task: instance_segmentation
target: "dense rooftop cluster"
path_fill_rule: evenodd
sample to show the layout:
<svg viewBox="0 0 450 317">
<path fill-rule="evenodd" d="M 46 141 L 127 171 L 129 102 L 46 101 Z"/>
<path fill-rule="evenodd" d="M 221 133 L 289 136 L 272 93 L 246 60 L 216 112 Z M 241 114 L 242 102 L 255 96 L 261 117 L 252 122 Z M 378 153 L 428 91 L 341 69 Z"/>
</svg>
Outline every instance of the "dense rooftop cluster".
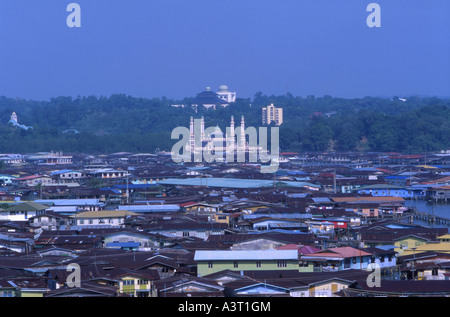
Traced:
<svg viewBox="0 0 450 317">
<path fill-rule="evenodd" d="M 258 165 L 245 163 L 175 164 L 167 153 L 120 153 L 106 155 L 88 155 L 55 153 L 1 154 L 0 229 L 0 296 L 11 297 L 39 296 L 50 297 L 84 296 L 117 297 L 233 297 L 256 296 L 291 297 L 418 296 L 450 296 L 450 220 L 416 209 L 415 201 L 429 201 L 445 205 L 450 197 L 450 169 L 448 153 L 430 153 L 412 156 L 395 153 L 283 153 L 279 170 L 273 174 L 261 173 Z"/>
</svg>

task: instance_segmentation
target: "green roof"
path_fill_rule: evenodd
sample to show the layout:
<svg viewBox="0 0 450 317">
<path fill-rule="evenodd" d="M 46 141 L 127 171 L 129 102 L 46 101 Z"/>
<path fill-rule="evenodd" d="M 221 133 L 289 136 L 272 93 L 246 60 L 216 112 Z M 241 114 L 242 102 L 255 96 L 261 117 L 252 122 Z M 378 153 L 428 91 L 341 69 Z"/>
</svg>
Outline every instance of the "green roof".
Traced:
<svg viewBox="0 0 450 317">
<path fill-rule="evenodd" d="M 24 202 L 9 207 L 4 211 L 37 211 L 44 210 L 49 208 L 49 206 L 36 203 L 32 202 Z"/>
</svg>

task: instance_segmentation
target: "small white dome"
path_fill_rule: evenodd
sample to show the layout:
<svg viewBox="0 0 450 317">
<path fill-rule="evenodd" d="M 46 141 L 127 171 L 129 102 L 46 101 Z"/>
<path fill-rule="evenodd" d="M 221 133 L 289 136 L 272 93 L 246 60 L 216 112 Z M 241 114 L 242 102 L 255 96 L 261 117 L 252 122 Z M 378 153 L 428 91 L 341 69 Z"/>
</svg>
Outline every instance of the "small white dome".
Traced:
<svg viewBox="0 0 450 317">
<path fill-rule="evenodd" d="M 220 91 L 228 91 L 228 86 L 226 85 L 220 85 L 219 88 Z"/>
</svg>

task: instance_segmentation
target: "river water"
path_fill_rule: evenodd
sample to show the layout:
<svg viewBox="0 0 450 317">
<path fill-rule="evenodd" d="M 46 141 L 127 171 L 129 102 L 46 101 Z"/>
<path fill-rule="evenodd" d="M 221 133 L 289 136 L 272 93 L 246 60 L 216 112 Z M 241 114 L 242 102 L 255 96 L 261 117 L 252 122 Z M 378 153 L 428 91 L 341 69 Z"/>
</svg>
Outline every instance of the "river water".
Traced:
<svg viewBox="0 0 450 317">
<path fill-rule="evenodd" d="M 410 207 L 414 207 L 420 212 L 426 212 L 438 216 L 450 219 L 450 203 L 441 203 L 433 202 L 425 200 L 406 200 L 405 206 Z M 430 224 L 426 222 L 420 221 L 414 221 L 414 223 L 431 227 L 445 227 L 450 228 L 450 225 L 434 224 Z"/>
</svg>

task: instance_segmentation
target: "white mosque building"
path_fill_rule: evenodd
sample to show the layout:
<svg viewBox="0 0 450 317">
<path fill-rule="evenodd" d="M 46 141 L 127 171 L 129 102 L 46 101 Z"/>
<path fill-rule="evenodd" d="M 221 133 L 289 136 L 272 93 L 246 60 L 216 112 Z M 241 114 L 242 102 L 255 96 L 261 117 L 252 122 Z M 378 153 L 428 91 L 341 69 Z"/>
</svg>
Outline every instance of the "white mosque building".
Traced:
<svg viewBox="0 0 450 317">
<path fill-rule="evenodd" d="M 220 87 L 219 85 L 219 90 L 217 93 L 218 97 L 223 100 L 227 102 L 228 104 L 236 101 L 236 92 L 230 92 L 227 85 L 221 85 Z"/>
<path fill-rule="evenodd" d="M 200 133 L 199 140 L 196 140 L 194 118 L 190 117 L 190 141 L 187 145 L 191 153 L 196 153 L 204 151 L 213 152 L 220 152 L 224 153 L 227 151 L 237 152 L 244 151 L 248 151 L 249 147 L 246 140 L 245 127 L 245 120 L 244 116 L 241 117 L 240 130 L 238 130 L 239 136 L 236 135 L 236 131 L 234 117 L 231 115 L 229 130 L 224 133 L 218 126 L 211 128 L 214 130 L 210 133 L 205 133 L 205 123 L 203 115 L 200 120 Z M 239 137 L 238 141 L 237 137 Z"/>
<path fill-rule="evenodd" d="M 219 107 L 227 107 L 232 103 L 236 102 L 236 92 L 229 91 L 228 85 L 220 85 L 217 92 L 213 91 L 210 86 L 205 87 L 204 91 L 200 92 L 196 96 L 193 100 L 192 104 L 188 105 L 184 104 L 171 104 L 172 107 L 180 108 L 191 107 L 197 110 L 200 106 L 207 109 L 211 108 L 215 110 Z"/>
</svg>

